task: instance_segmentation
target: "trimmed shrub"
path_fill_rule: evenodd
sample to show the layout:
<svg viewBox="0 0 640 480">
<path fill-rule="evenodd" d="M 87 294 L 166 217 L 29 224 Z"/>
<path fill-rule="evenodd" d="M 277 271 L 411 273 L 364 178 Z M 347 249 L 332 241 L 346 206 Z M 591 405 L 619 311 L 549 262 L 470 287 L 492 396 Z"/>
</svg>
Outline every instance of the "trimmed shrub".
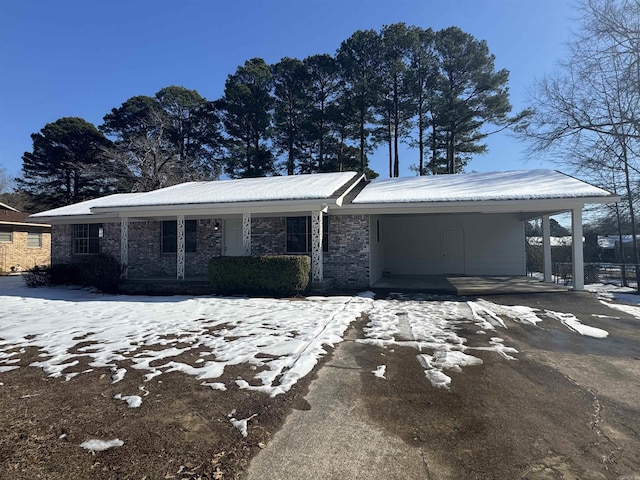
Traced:
<svg viewBox="0 0 640 480">
<path fill-rule="evenodd" d="M 123 268 L 115 257 L 105 254 L 90 255 L 78 263 L 56 264 L 44 267 L 34 267 L 24 277 L 25 284 L 30 287 L 35 287 L 45 285 L 77 285 L 94 287 L 106 293 L 117 293 L 119 289 Z"/>
<path fill-rule="evenodd" d="M 242 294 L 283 296 L 295 294 L 306 289 L 309 282 L 309 276 L 311 265 L 311 260 L 309 256 L 289 255 L 280 256 L 222 257 L 215 257 L 211 259 L 208 266 L 209 278 L 216 293 L 225 294 Z"/>
<path fill-rule="evenodd" d="M 123 267 L 115 257 L 105 254 L 98 254 L 86 257 L 83 261 L 78 264 L 80 280 L 81 285 L 94 287 L 106 293 L 114 293 L 118 292 L 123 271 Z"/>
</svg>

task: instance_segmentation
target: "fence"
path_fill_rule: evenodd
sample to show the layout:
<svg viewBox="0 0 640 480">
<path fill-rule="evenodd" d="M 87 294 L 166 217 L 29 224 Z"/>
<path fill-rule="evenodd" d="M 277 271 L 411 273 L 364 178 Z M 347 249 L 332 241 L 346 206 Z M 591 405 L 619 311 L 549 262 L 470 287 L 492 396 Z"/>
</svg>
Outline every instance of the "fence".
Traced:
<svg viewBox="0 0 640 480">
<path fill-rule="evenodd" d="M 601 283 L 632 287 L 637 289 L 637 273 L 640 272 L 640 265 L 632 264 L 600 263 L 584 263 L 584 284 Z M 564 262 L 554 262 L 552 266 L 553 277 L 556 283 L 562 283 L 567 284 L 572 283 L 572 264 Z"/>
</svg>

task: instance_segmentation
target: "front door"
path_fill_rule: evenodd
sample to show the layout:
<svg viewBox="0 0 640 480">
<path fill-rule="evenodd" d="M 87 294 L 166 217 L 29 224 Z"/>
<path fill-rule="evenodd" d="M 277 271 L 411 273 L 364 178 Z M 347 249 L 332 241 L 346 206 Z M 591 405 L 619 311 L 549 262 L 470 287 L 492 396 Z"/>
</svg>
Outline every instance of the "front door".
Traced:
<svg viewBox="0 0 640 480">
<path fill-rule="evenodd" d="M 464 244 L 464 237 L 463 230 L 442 230 L 442 252 L 443 274 L 465 274 Z"/>
<path fill-rule="evenodd" d="M 224 221 L 224 230 L 223 235 L 224 239 L 223 256 L 244 256 L 243 241 L 243 234 L 242 219 L 237 219 L 228 219 Z"/>
</svg>

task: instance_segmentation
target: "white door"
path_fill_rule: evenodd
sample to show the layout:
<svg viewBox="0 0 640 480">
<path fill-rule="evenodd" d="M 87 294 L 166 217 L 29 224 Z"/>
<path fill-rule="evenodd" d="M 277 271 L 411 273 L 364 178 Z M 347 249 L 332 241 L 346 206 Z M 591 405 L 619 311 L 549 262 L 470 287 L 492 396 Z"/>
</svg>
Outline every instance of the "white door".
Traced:
<svg viewBox="0 0 640 480">
<path fill-rule="evenodd" d="M 224 225 L 223 238 L 224 236 L 223 256 L 244 256 L 243 242 L 242 219 L 238 218 L 239 219 L 228 219 L 224 221 Z"/>
<path fill-rule="evenodd" d="M 442 230 L 442 252 L 443 274 L 465 274 L 464 244 L 464 237 L 463 230 Z"/>
</svg>

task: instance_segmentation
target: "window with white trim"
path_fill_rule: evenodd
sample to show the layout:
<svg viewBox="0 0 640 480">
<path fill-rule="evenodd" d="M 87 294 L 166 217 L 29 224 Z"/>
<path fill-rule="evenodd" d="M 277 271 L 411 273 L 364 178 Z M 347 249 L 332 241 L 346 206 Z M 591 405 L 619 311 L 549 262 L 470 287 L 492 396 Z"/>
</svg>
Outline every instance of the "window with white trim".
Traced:
<svg viewBox="0 0 640 480">
<path fill-rule="evenodd" d="M 287 217 L 286 222 L 286 253 L 311 253 L 312 249 L 312 221 L 310 216 L 302 216 L 300 217 Z M 323 232 L 322 249 L 324 253 L 328 252 L 328 235 L 329 217 L 323 214 Z"/>
<path fill-rule="evenodd" d="M 73 254 L 81 255 L 86 254 L 96 254 L 100 252 L 100 238 L 102 234 L 102 224 L 73 224 L 73 231 L 72 248 Z"/>
<path fill-rule="evenodd" d="M 30 248 L 42 248 L 42 233 L 34 232 L 27 232 L 27 247 Z"/>
</svg>

